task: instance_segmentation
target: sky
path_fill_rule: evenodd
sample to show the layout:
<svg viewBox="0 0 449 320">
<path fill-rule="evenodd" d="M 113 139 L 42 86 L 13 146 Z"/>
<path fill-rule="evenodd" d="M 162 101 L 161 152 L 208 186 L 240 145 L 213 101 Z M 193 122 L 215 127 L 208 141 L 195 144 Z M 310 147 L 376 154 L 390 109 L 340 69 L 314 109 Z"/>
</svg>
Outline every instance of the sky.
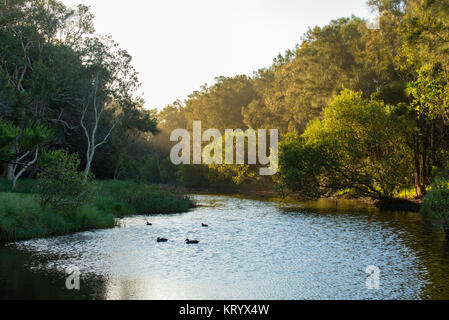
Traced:
<svg viewBox="0 0 449 320">
<path fill-rule="evenodd" d="M 240 74 L 252 75 L 253 71 L 270 66 L 277 55 L 295 47 L 309 27 L 326 25 L 333 19 L 354 15 L 364 18 L 374 18 L 365 0 L 156 0 L 62 0 L 65 4 L 71 6 L 81 3 L 90 6 L 95 16 L 95 26 L 97 33 L 108 34 L 133 56 L 133 65 L 139 73 L 142 84 L 141 91 L 146 102 L 145 107 L 161 109 L 178 99 L 182 101 L 205 83 L 212 85 L 217 76 L 234 76 Z"/>
</svg>

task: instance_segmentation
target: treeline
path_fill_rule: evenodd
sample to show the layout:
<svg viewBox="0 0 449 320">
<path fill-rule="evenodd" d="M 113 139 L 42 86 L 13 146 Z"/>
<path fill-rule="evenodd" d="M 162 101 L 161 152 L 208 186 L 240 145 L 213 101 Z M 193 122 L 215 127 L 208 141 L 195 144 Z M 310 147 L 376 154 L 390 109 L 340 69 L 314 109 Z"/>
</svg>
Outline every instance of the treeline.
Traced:
<svg viewBox="0 0 449 320">
<path fill-rule="evenodd" d="M 449 9 L 445 0 L 372 0 L 368 3 L 378 14 L 378 28 L 374 28 L 364 20 L 356 17 L 338 19 L 325 26 L 310 29 L 296 48 L 278 56 L 271 67 L 259 70 L 253 76 L 219 77 L 212 86 L 205 85 L 183 102 L 176 102 L 157 114 L 162 133 L 152 140 L 152 144 L 168 156 L 169 148 L 169 133 L 176 128 L 190 129 L 194 120 L 202 120 L 203 128 L 232 129 L 279 129 L 282 136 L 280 151 L 280 171 L 272 180 L 260 177 L 253 166 L 180 166 L 173 174 L 178 180 L 192 187 L 202 187 L 240 184 L 276 188 L 280 191 L 306 197 L 331 196 L 345 194 L 385 201 L 412 194 L 420 199 L 426 195 L 435 178 L 444 174 L 448 159 L 449 143 L 448 110 L 449 84 Z"/>
<path fill-rule="evenodd" d="M 42 168 L 40 161 L 42 153 L 65 149 L 82 159 L 81 167 L 86 178 L 93 172 L 97 178 L 119 178 L 130 156 L 136 159 L 144 155 L 149 147 L 149 135 L 158 131 L 154 112 L 143 109 L 144 100 L 135 93 L 140 85 L 137 72 L 131 65 L 131 56 L 108 36 L 102 36 L 95 33 L 92 15 L 87 6 L 79 5 L 73 9 L 53 0 L 5 0 L 0 3 L 0 163 L 4 176 L 15 185 L 20 177 L 36 176 Z"/>
<path fill-rule="evenodd" d="M 310 197 L 342 195 L 388 201 L 403 195 L 424 198 L 434 181 L 445 186 L 449 151 L 449 84 L 449 9 L 445 0 L 372 0 L 368 3 L 378 14 L 378 29 L 357 17 L 336 19 L 325 26 L 310 28 L 295 49 L 278 56 L 271 66 L 257 71 L 252 76 L 218 77 L 214 85 L 204 85 L 182 102 L 177 101 L 160 111 L 144 109 L 142 99 L 135 94 L 139 81 L 128 54 L 109 38 L 95 34 L 91 14 L 85 5 L 70 9 L 56 1 L 37 1 L 14 0 L 1 2 L 0 13 L 0 156 L 5 177 L 15 182 L 21 176 L 38 175 L 40 153 L 64 148 L 80 157 L 85 176 L 92 172 L 99 179 L 127 179 L 149 183 L 170 183 L 203 188 L 234 188 L 238 186 L 276 189 L 282 193 Z M 279 173 L 272 177 L 261 177 L 255 165 L 219 166 L 173 165 L 169 158 L 171 146 L 170 133 L 177 128 L 192 129 L 193 121 L 201 121 L 203 128 L 230 129 L 279 129 L 281 136 Z"/>
<path fill-rule="evenodd" d="M 155 112 L 144 109 L 144 100 L 136 93 L 140 84 L 136 70 L 131 65 L 131 56 L 109 37 L 97 35 L 94 30 L 93 17 L 86 6 L 80 5 L 72 9 L 54 0 L 5 0 L 0 3 L 0 173 L 5 179 L 0 179 L 0 242 L 60 235 L 93 229 L 114 227 L 119 219 L 132 214 L 174 213 L 185 212 L 196 204 L 176 187 L 138 183 L 154 181 L 150 168 L 154 149 L 150 144 L 151 135 L 158 132 Z M 121 179 L 136 181 L 111 181 Z"/>
</svg>

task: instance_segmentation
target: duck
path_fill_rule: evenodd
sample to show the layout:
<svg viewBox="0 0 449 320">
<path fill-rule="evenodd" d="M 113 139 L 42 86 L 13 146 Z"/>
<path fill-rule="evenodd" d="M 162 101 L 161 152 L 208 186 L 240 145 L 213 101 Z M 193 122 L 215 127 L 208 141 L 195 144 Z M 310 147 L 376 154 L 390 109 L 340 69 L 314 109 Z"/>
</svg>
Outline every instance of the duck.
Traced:
<svg viewBox="0 0 449 320">
<path fill-rule="evenodd" d="M 199 241 L 198 240 L 194 240 L 186 239 L 186 244 L 199 244 Z"/>
<path fill-rule="evenodd" d="M 163 242 L 168 242 L 168 239 L 159 237 L 158 236 L 157 241 L 158 243 Z"/>
<path fill-rule="evenodd" d="M 202 223 L 202 227 L 209 227 L 209 225 Z"/>
<path fill-rule="evenodd" d="M 151 223 L 147 221 L 146 224 L 148 226 L 152 226 L 152 223 Z"/>
</svg>

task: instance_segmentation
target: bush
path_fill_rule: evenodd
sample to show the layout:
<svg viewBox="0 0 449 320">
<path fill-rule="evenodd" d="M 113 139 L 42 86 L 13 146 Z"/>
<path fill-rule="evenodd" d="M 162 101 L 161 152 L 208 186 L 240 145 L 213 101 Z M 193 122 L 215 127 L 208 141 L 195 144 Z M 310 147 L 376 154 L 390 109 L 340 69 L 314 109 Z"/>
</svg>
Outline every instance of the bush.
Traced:
<svg viewBox="0 0 449 320">
<path fill-rule="evenodd" d="M 80 207 L 87 203 L 92 192 L 90 181 L 92 179 L 86 179 L 83 173 L 77 171 L 80 161 L 76 154 L 71 154 L 64 150 L 58 150 L 50 153 L 44 153 L 42 156 L 41 165 L 43 165 L 43 171 L 38 174 L 38 181 L 35 189 L 38 195 L 39 202 L 43 209 L 50 207 L 57 210 L 67 210 L 71 212 L 75 212 Z"/>
<path fill-rule="evenodd" d="M 447 238 L 449 241 L 449 178 L 446 173 L 446 176 L 442 176 L 436 179 L 433 185 L 431 190 L 427 195 L 422 204 L 421 211 L 423 213 L 442 220 L 443 226 Z"/>
</svg>

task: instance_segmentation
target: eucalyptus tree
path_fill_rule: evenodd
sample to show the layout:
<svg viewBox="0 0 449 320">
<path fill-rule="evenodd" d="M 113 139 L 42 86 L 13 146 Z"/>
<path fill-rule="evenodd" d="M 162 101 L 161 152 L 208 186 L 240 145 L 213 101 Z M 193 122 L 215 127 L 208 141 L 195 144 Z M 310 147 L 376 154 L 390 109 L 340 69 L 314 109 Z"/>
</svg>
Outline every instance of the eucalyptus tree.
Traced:
<svg viewBox="0 0 449 320">
<path fill-rule="evenodd" d="M 51 148 L 68 146 L 73 150 L 86 152 L 85 176 L 88 176 L 96 150 L 107 142 L 113 131 L 122 119 L 136 118 L 136 111 L 143 120 L 146 116 L 133 94 L 138 85 L 137 72 L 132 68 L 130 55 L 109 38 L 94 35 L 93 16 L 88 7 L 80 5 L 73 9 L 67 7 L 60 2 L 52 0 L 4 0 L 0 5 L 0 117 L 18 128 L 19 132 L 15 137 L 15 143 L 10 144 L 11 153 L 17 156 L 8 166 L 7 177 L 13 181 L 16 171 L 21 173 L 23 168 L 30 168 L 43 146 L 44 140 L 32 150 L 26 150 L 21 147 L 28 144 L 21 140 L 26 135 L 35 132 L 35 141 L 39 141 L 40 133 L 36 130 L 41 124 L 52 129 Z M 78 137 L 80 133 L 86 137 L 85 149 L 81 146 Z M 155 125 L 151 122 L 150 127 Z"/>
<path fill-rule="evenodd" d="M 46 120 L 47 112 L 52 101 L 57 95 L 51 69 L 47 64 L 49 52 L 53 49 L 51 42 L 68 13 L 63 5 L 55 1 L 35 1 L 7 0 L 0 3 L 0 76 L 3 85 L 1 89 L 1 117 L 11 122 L 19 131 L 11 145 L 11 154 L 15 155 L 15 159 L 7 165 L 7 178 L 15 182 L 30 166 L 36 163 L 40 149 L 49 136 L 48 132 L 39 123 Z M 32 146 L 33 150 L 28 149 Z"/>
<path fill-rule="evenodd" d="M 188 121 L 188 128 L 191 129 L 193 121 L 202 121 L 204 127 L 211 128 L 215 128 L 221 130 L 233 128 L 248 129 L 244 122 L 242 112 L 244 107 L 256 98 L 256 93 L 252 85 L 252 80 L 248 77 L 244 75 L 240 75 L 231 78 L 221 77 L 216 78 L 216 83 L 211 86 L 203 85 L 200 91 L 194 91 L 185 102 L 185 114 Z"/>
<path fill-rule="evenodd" d="M 82 102 L 81 113 L 79 122 L 86 139 L 86 156 L 85 177 L 87 178 L 90 172 L 92 163 L 96 150 L 107 142 L 111 135 L 114 129 L 118 126 L 120 121 L 129 110 L 129 106 L 133 105 L 134 93 L 139 86 L 138 75 L 131 63 L 132 58 L 126 51 L 119 48 L 118 44 L 113 41 L 110 37 L 92 37 L 86 39 L 82 50 L 84 63 L 86 68 L 87 81 L 85 81 L 85 89 L 81 98 Z M 104 123 L 110 118 L 110 123 Z"/>
<path fill-rule="evenodd" d="M 392 35 L 388 33 L 384 29 L 376 30 L 369 29 L 364 20 L 356 17 L 338 19 L 323 27 L 316 27 L 309 29 L 294 52 L 288 51 L 282 59 L 277 59 L 270 69 L 258 71 L 254 79 L 258 94 L 258 98 L 244 108 L 245 120 L 248 126 L 253 127 L 277 128 L 284 134 L 288 132 L 303 133 L 309 121 L 322 115 L 322 111 L 332 97 L 340 92 L 345 88 L 363 92 L 364 97 L 368 97 L 391 81 L 394 76 L 394 71 L 392 57 L 394 53 L 391 47 L 398 46 Z M 394 42 L 390 46 L 389 41 Z"/>
</svg>

